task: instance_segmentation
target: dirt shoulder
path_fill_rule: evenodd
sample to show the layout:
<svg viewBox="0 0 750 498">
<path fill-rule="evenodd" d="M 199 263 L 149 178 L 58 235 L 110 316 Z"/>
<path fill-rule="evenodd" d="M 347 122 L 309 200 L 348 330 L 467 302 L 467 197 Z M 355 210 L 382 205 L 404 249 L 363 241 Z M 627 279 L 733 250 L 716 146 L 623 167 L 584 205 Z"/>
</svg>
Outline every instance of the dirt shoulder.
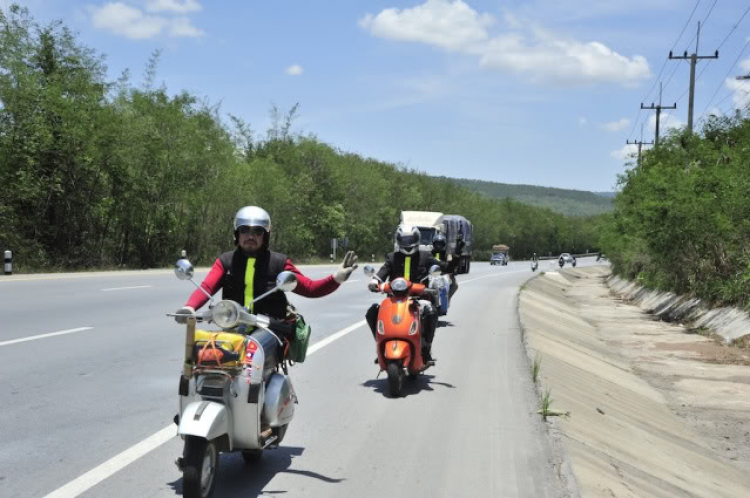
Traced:
<svg viewBox="0 0 750 498">
<path fill-rule="evenodd" d="M 722 345 L 719 341 L 682 326 L 661 322 L 612 294 L 606 283 L 609 267 L 600 266 L 546 273 L 529 282 L 520 294 L 519 311 L 531 363 L 542 361 L 538 379 L 539 393 L 550 393 L 552 411 L 569 412 L 569 416 L 548 418 L 553 433 L 561 433 L 581 496 L 634 497 L 750 497 L 750 350 Z"/>
</svg>

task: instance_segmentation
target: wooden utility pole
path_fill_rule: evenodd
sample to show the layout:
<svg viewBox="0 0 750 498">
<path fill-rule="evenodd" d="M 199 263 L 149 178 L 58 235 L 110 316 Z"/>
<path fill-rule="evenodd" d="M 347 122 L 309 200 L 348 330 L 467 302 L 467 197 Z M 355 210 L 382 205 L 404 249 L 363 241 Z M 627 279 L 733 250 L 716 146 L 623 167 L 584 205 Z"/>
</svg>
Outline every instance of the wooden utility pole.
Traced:
<svg viewBox="0 0 750 498">
<path fill-rule="evenodd" d="M 629 144 L 634 144 L 638 146 L 637 165 L 640 166 L 641 164 L 641 157 L 642 145 L 653 145 L 654 141 L 649 142 L 637 141 L 632 141 L 626 140 L 626 144 L 631 145 Z"/>
<path fill-rule="evenodd" d="M 661 106 L 662 92 L 662 86 L 660 82 L 659 104 L 655 106 L 653 103 L 648 107 L 644 107 L 643 102 L 641 105 L 641 109 L 652 110 L 656 110 L 656 120 L 655 139 L 654 143 L 657 147 L 659 143 L 660 117 L 662 109 L 676 109 L 676 103 L 673 104 L 673 106 Z"/>
<path fill-rule="evenodd" d="M 626 140 L 626 145 L 634 144 L 638 146 L 637 165 L 639 168 L 641 165 L 641 157 L 642 145 L 653 145 L 655 141 L 647 142 L 643 142 L 643 124 L 641 127 L 641 141 L 632 141 Z"/>
<path fill-rule="evenodd" d="M 695 90 L 695 68 L 698 60 L 703 59 L 718 59 L 718 49 L 713 56 L 698 56 L 697 54 L 699 46 L 700 28 L 700 23 L 699 21 L 696 39 L 696 46 L 695 53 L 688 55 L 687 51 L 685 51 L 683 56 L 674 56 L 670 50 L 669 57 L 670 60 L 689 60 L 691 65 L 690 74 L 689 98 L 688 119 L 688 131 L 691 135 L 693 131 L 694 96 Z"/>
</svg>

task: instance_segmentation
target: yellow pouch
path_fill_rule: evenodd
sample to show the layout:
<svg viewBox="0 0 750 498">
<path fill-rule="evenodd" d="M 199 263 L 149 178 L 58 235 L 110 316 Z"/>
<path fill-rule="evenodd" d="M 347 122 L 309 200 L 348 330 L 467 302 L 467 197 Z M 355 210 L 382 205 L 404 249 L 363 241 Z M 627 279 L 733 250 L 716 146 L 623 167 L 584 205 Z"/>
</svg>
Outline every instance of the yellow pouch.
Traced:
<svg viewBox="0 0 750 498">
<path fill-rule="evenodd" d="M 242 367 L 245 357 L 247 336 L 229 332 L 221 332 L 201 330 L 196 330 L 195 335 L 195 340 L 194 359 L 197 365 L 209 367 Z M 210 344 L 212 340 L 218 353 L 222 357 L 218 362 L 215 360 L 216 356 L 214 353 L 206 354 L 215 348 Z M 210 360 L 200 361 L 203 358 L 211 358 Z"/>
</svg>

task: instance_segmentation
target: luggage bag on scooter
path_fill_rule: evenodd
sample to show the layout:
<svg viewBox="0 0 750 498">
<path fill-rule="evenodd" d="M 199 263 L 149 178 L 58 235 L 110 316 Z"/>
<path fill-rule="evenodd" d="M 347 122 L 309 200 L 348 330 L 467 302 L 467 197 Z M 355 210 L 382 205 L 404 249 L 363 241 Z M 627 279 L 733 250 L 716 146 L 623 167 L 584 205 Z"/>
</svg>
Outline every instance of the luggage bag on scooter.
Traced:
<svg viewBox="0 0 750 498">
<path fill-rule="evenodd" d="M 201 330 L 196 330 L 195 334 L 194 361 L 197 366 L 207 366 L 221 368 L 236 368 L 242 366 L 245 354 L 247 337 L 245 335 L 226 332 L 220 332 Z"/>
</svg>

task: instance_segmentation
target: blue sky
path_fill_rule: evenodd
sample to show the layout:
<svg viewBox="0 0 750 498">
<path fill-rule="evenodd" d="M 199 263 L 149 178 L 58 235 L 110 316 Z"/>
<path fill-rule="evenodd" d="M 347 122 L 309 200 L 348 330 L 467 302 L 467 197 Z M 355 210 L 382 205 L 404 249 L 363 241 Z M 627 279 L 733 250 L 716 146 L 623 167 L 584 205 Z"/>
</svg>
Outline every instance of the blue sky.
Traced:
<svg viewBox="0 0 750 498">
<path fill-rule="evenodd" d="M 668 127 L 683 126 L 687 120 L 688 63 L 665 60 L 673 45 L 675 53 L 694 50 L 697 21 L 703 21 L 699 51 L 706 56 L 721 46 L 719 60 L 699 63 L 695 111 L 696 122 L 704 112 L 726 113 L 747 104 L 746 87 L 733 78 L 750 72 L 750 14 L 742 18 L 750 3 L 724 0 L 463 0 L 365 1 L 343 0 L 309 1 L 214 0 L 30 0 L 22 3 L 42 22 L 60 19 L 79 34 L 79 41 L 105 55 L 112 79 L 128 68 L 135 83 L 142 81 L 144 67 L 154 49 L 163 50 L 157 78 L 173 93 L 185 90 L 221 105 L 222 111 L 243 117 L 261 137 L 269 123 L 269 109 L 273 103 L 283 110 L 301 104 L 294 131 L 312 134 L 342 150 L 408 166 L 430 174 L 595 191 L 610 191 L 624 168 L 625 141 L 639 138 L 643 122 L 645 141 L 653 138 L 653 112 L 639 110 L 640 103 L 658 102 L 658 82 L 664 83 L 663 104 L 678 103 L 676 112 L 661 114 Z M 0 8 L 12 2 L 0 0 Z"/>
</svg>

